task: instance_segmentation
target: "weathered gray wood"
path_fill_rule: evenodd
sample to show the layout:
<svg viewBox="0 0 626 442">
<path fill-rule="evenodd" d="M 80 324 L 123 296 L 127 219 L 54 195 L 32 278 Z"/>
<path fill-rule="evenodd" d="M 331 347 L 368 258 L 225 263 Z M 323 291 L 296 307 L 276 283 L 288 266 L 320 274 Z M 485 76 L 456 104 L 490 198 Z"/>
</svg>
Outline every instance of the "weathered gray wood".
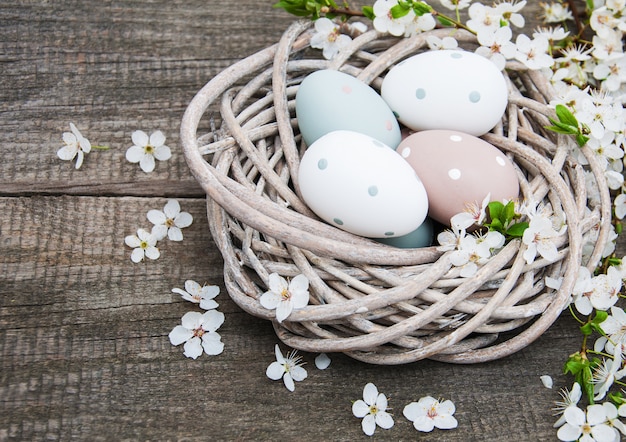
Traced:
<svg viewBox="0 0 626 442">
<path fill-rule="evenodd" d="M 390 431 L 376 430 L 377 440 L 555 440 L 551 407 L 558 394 L 541 386 L 539 375 L 552 374 L 556 386 L 567 386 L 571 380 L 560 374 L 564 359 L 580 345 L 576 324 L 566 314 L 531 346 L 505 359 L 479 365 L 462 366 L 426 361 L 392 368 L 367 365 L 341 355 L 331 355 L 333 363 L 327 371 L 316 370 L 312 354 L 304 354 L 310 376 L 291 393 L 265 376 L 277 339 L 270 323 L 243 313 L 223 291 L 222 261 L 209 235 L 204 200 L 177 147 L 179 123 L 188 100 L 208 79 L 233 62 L 275 42 L 293 18 L 271 8 L 272 1 L 211 2 L 196 0 L 154 0 L 149 2 L 77 0 L 60 2 L 7 0 L 0 5 L 0 153 L 0 343 L 0 440 L 365 440 L 358 420 L 351 414 L 351 401 L 361 398 L 363 385 L 372 381 L 388 396 L 397 425 Z M 170 346 L 167 336 L 186 311 L 197 309 L 170 291 L 188 279 L 222 286 L 218 301 L 227 318 L 220 331 L 226 346 L 222 355 L 194 360 L 183 357 L 182 348 Z M 161 208 L 170 195 L 195 217 L 182 243 L 161 242 L 161 259 L 133 265 L 123 237 L 150 225 L 145 216 L 148 209 Z M 402 416 L 402 406 L 427 394 L 455 401 L 459 429 L 419 435 Z M 149 175 L 123 158 L 133 130 L 162 130 L 175 154 Z M 63 134 L 72 120 L 93 144 L 108 144 L 113 150 L 90 153 L 80 171 L 55 157 Z"/>
</svg>

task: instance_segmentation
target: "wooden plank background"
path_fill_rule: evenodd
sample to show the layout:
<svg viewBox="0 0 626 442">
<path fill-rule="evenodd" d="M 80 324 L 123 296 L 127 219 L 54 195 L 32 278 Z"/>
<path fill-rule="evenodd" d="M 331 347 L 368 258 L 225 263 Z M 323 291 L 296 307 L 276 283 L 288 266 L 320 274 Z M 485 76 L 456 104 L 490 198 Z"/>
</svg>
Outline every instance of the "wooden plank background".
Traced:
<svg viewBox="0 0 626 442">
<path fill-rule="evenodd" d="M 389 397 L 396 424 L 391 431 L 377 430 L 375 437 L 381 440 L 555 440 L 551 408 L 558 392 L 542 387 L 538 376 L 552 374 L 557 387 L 570 386 L 571 380 L 561 375 L 562 362 L 580 345 L 575 323 L 566 314 L 535 344 L 505 359 L 479 365 L 463 366 L 427 361 L 396 367 L 370 366 L 336 354 L 328 371 L 316 370 L 311 353 L 303 355 L 310 376 L 291 393 L 265 376 L 265 368 L 273 361 L 276 339 L 271 324 L 243 313 L 228 297 L 223 288 L 221 258 L 209 235 L 203 193 L 188 171 L 179 146 L 178 128 L 187 103 L 203 84 L 231 63 L 275 42 L 294 17 L 271 8 L 271 0 L 225 2 L 193 0 L 64 0 L 4 0 L 0 5 L 0 152 L 0 440 L 185 440 L 365 440 L 359 421 L 351 414 L 351 401 L 361 398 L 363 386 L 372 381 Z M 192 307 L 170 289 L 183 286 L 186 279 L 222 286 L 218 301 L 227 318 L 220 331 L 226 347 L 222 355 L 191 360 L 182 356 L 182 348 L 170 346 L 167 334 Z M 181 243 L 161 242 L 162 257 L 158 261 L 132 264 L 123 238 L 148 224 L 146 212 L 164 207 L 167 197 L 175 197 L 194 218 Z M 454 400 L 459 429 L 419 435 L 402 415 L 403 406 L 426 395 Z M 135 129 L 164 131 L 174 156 L 148 175 L 123 157 Z M 80 171 L 55 156 L 72 121 L 92 143 L 110 146 L 109 151 L 91 151 Z M 537 24 L 538 2 L 530 2 L 525 17 Z"/>
</svg>

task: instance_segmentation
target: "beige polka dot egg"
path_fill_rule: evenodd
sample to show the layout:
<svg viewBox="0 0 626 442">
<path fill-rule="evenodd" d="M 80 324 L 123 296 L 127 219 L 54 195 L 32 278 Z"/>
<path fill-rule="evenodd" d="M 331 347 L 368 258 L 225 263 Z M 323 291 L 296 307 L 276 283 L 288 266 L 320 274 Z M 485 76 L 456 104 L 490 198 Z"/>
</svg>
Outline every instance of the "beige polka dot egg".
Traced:
<svg viewBox="0 0 626 442">
<path fill-rule="evenodd" d="M 489 193 L 491 201 L 509 200 L 517 198 L 519 193 L 519 183 L 514 166 L 505 154 L 496 147 L 477 137 L 461 132 L 449 130 L 425 130 L 413 134 L 404 139 L 397 148 L 397 152 L 412 166 L 425 187 L 429 203 L 429 216 L 443 224 L 450 225 L 450 218 L 456 214 L 464 211 L 470 205 L 479 205 Z"/>
</svg>

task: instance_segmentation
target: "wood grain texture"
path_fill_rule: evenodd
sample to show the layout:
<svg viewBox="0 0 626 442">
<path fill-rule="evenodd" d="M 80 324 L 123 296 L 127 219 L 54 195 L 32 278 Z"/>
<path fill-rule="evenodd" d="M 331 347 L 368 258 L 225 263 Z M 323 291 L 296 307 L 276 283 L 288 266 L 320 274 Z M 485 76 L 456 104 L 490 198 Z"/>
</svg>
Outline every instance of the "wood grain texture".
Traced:
<svg viewBox="0 0 626 442">
<path fill-rule="evenodd" d="M 377 440 L 435 440 L 440 441 L 555 440 L 551 407 L 559 394 L 540 385 L 539 375 L 552 374 L 556 386 L 569 386 L 570 380 L 560 374 L 564 360 L 579 345 L 576 323 L 565 314 L 547 333 L 529 347 L 503 360 L 463 367 L 429 361 L 394 367 L 370 366 L 336 354 L 328 371 L 316 370 L 313 353 L 303 355 L 310 376 L 291 393 L 265 376 L 277 340 L 269 323 L 243 313 L 223 292 L 222 261 L 209 235 L 203 194 L 189 173 L 177 146 L 180 118 L 190 98 L 208 79 L 236 60 L 275 42 L 293 18 L 271 8 L 271 1 L 224 2 L 191 0 L 114 1 L 74 0 L 61 2 L 8 0 L 0 3 L 0 65 L 3 73 L 0 88 L 0 230 L 0 440 L 162 441 L 255 440 L 367 440 L 351 410 L 351 401 L 359 399 L 366 382 L 373 382 L 388 396 L 397 425 L 390 431 L 376 431 Z M 191 360 L 182 356 L 182 348 L 171 346 L 167 336 L 186 311 L 198 310 L 170 290 L 184 285 L 186 278 L 222 287 L 217 299 L 227 319 L 220 330 L 226 348 L 222 355 Z M 163 208 L 167 197 L 176 197 L 195 220 L 184 232 L 184 242 L 160 242 L 162 257 L 155 261 L 133 264 L 123 238 L 148 225 L 147 210 Z M 454 400 L 460 428 L 419 435 L 402 415 L 403 406 L 426 395 Z M 149 175 L 123 158 L 133 130 L 163 130 L 175 155 Z M 89 153 L 80 171 L 55 156 L 71 120 L 95 144 L 107 144 L 113 149 Z"/>
</svg>

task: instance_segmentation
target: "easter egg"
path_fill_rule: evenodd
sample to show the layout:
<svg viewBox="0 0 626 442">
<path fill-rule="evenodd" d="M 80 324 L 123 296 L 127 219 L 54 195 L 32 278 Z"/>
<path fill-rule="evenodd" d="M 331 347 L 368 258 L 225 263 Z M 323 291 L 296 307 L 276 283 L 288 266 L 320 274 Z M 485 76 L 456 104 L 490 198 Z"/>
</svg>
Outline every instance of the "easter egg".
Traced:
<svg viewBox="0 0 626 442">
<path fill-rule="evenodd" d="M 432 221 L 427 217 L 419 227 L 413 231 L 405 235 L 393 237 L 376 239 L 378 242 L 399 248 L 417 248 L 428 247 L 433 244 L 434 236 L 434 226 Z"/>
<path fill-rule="evenodd" d="M 496 147 L 479 138 L 461 132 L 448 130 L 429 130 L 415 133 L 403 140 L 397 150 L 413 168 L 420 177 L 428 195 L 429 203 L 429 216 L 443 224 L 450 225 L 450 217 L 462 212 L 470 205 L 479 206 L 489 193 L 491 201 L 499 201 L 517 198 L 519 193 L 519 183 L 515 168 L 507 156 Z"/>
<path fill-rule="evenodd" d="M 456 130 L 477 136 L 487 133 L 498 123 L 505 111 L 508 100 L 508 89 L 504 77 L 494 63 L 482 56 L 462 50 L 435 50 L 421 53 L 408 58 L 392 68 L 384 78 L 381 89 L 381 95 L 401 123 L 414 130 L 447 129 Z"/>
<path fill-rule="evenodd" d="M 308 75 L 301 83 L 296 94 L 296 113 L 299 129 L 307 146 L 322 136 L 335 130 L 350 130 L 368 135 L 395 149 L 401 140 L 399 125 L 390 108 L 376 91 L 366 84 L 350 75 L 334 70 L 319 70 Z"/>
<path fill-rule="evenodd" d="M 425 219 L 428 209 L 428 199 L 425 189 L 412 167 L 393 149 L 368 135 L 350 131 L 334 131 L 321 137 L 308 148 L 302 157 L 298 173 L 298 182 L 303 200 L 317 215 L 328 223 L 351 233 L 372 238 L 381 238 L 405 235 L 418 228 Z"/>
</svg>

